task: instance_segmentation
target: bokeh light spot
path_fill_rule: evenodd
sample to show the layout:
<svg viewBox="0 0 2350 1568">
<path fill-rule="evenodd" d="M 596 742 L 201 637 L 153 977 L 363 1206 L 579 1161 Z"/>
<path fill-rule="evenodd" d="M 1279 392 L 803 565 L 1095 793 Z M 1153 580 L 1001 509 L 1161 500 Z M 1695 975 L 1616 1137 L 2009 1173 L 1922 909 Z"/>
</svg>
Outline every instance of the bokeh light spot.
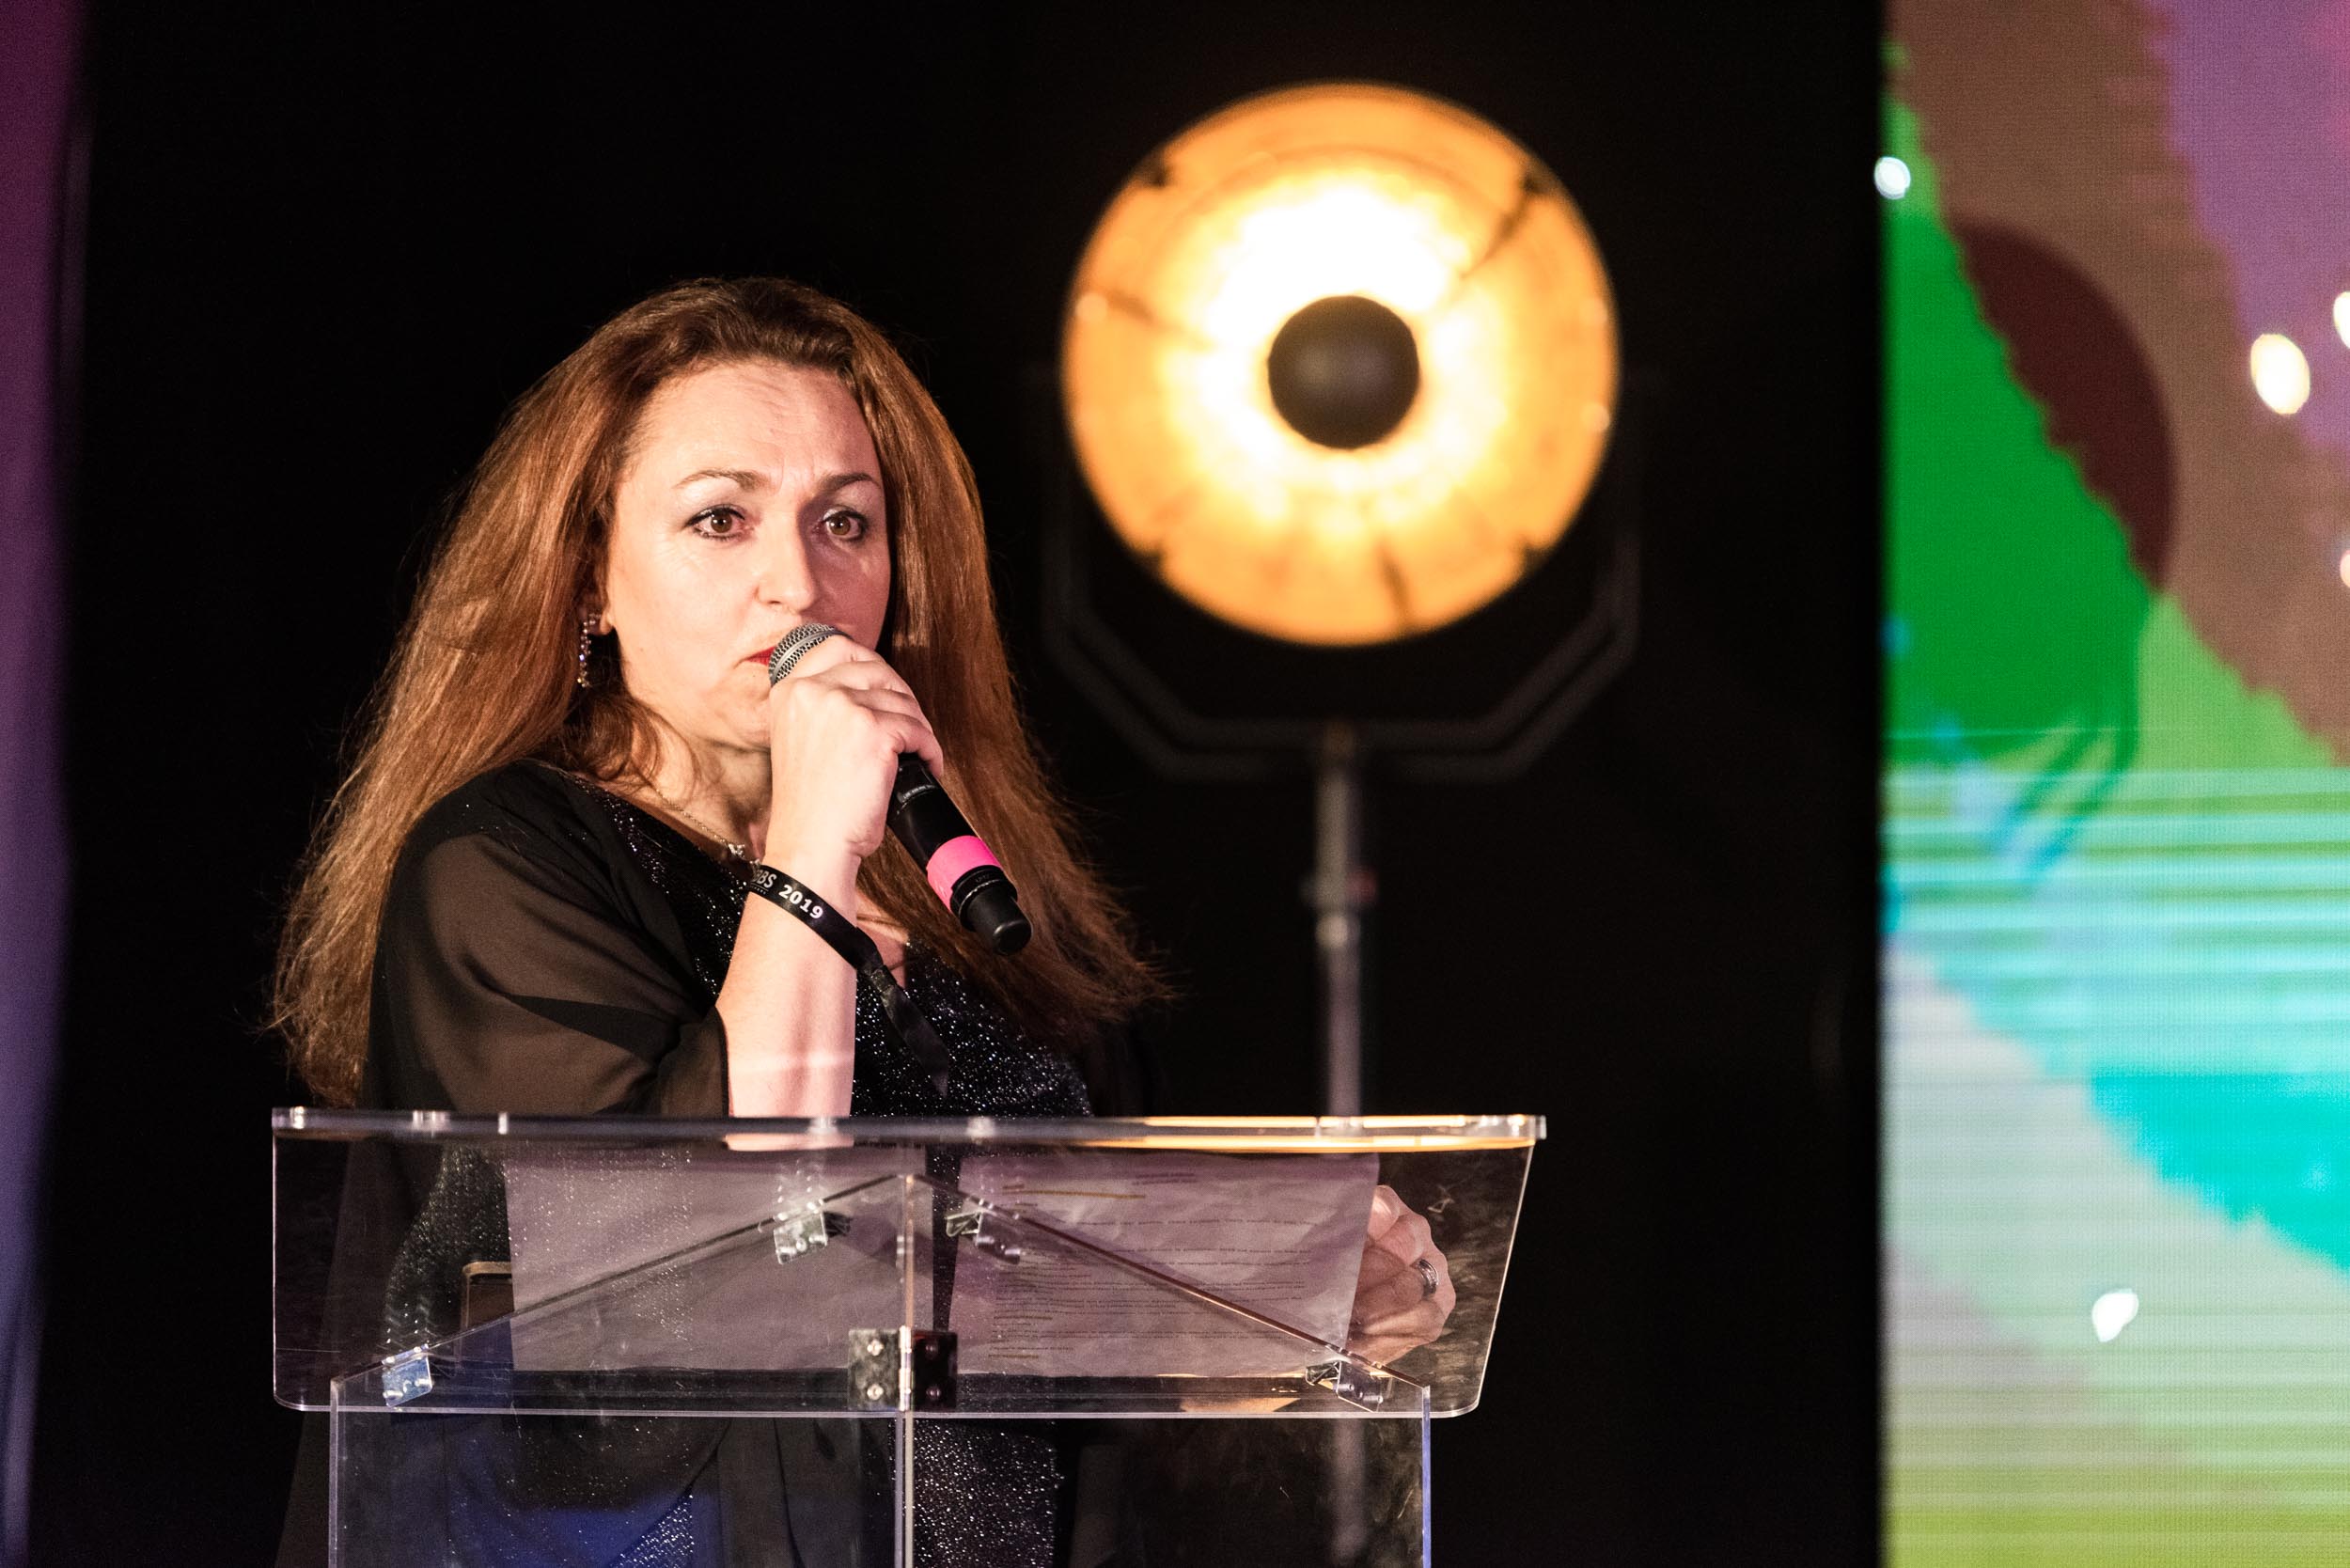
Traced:
<svg viewBox="0 0 2350 1568">
<path fill-rule="evenodd" d="M 2254 387 L 2262 401 L 2278 414 L 2288 416 L 2297 413 L 2307 401 L 2311 388 L 2309 365 L 2301 350 L 2287 337 L 2275 333 L 2261 335 L 2250 347 L 2249 367 Z"/>
</svg>

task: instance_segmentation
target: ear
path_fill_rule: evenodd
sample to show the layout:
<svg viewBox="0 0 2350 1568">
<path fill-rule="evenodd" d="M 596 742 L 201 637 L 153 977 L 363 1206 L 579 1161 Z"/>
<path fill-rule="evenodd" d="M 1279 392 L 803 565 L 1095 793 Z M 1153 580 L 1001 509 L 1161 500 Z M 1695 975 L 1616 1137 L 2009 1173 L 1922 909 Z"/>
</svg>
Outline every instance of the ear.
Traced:
<svg viewBox="0 0 2350 1568">
<path fill-rule="evenodd" d="M 593 621 L 592 631 L 596 635 L 607 634 L 615 629 L 609 619 L 605 579 L 607 565 L 605 549 L 598 542 L 588 551 L 586 581 L 582 586 L 576 601 L 574 621 Z M 600 527 L 593 530 L 590 538 L 601 538 L 606 531 Z"/>
<path fill-rule="evenodd" d="M 614 629 L 609 619 L 602 569 L 599 565 L 576 603 L 575 620 L 592 622 L 592 631 L 596 635 L 609 633 Z"/>
</svg>

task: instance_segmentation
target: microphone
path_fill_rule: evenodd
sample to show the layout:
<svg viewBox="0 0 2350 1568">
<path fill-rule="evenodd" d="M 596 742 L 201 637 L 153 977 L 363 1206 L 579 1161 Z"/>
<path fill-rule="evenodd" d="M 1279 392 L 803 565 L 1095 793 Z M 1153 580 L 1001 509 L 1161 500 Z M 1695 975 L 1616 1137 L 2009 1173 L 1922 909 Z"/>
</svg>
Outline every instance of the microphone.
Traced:
<svg viewBox="0 0 2350 1568">
<path fill-rule="evenodd" d="M 959 921 L 995 953 L 1008 956 L 1023 949 L 1031 935 L 1030 924 L 1018 906 L 1016 889 L 989 847 L 975 832 L 917 755 L 900 755 L 887 818 L 889 829 L 909 853 L 937 896 Z M 786 677 L 803 655 L 838 630 L 823 623 L 808 622 L 797 627 L 776 645 L 767 666 L 771 685 Z"/>
</svg>

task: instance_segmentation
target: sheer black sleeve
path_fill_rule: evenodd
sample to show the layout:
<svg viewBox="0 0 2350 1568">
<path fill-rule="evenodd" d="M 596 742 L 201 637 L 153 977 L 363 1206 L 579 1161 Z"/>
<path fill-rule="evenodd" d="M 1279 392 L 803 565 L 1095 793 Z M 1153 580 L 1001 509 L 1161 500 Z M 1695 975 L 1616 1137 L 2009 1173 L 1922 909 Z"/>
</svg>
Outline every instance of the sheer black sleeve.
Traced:
<svg viewBox="0 0 2350 1568">
<path fill-rule="evenodd" d="M 475 800 L 428 818 L 403 853 L 388 891 L 373 983 L 369 1051 L 370 1100 L 400 1108 L 442 1108 L 465 1113 L 581 1114 L 613 1111 L 715 1118 L 728 1113 L 724 1030 L 711 998 L 678 970 L 572 834 L 517 812 Z"/>
</svg>

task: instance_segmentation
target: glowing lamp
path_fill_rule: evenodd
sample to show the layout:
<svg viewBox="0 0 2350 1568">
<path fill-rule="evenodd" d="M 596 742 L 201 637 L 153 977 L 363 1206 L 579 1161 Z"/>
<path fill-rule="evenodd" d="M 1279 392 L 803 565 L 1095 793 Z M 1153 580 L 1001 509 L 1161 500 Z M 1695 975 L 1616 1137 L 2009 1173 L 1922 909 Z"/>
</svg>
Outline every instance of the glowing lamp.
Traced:
<svg viewBox="0 0 2350 1568">
<path fill-rule="evenodd" d="M 1476 115 L 1419 94 L 1372 84 L 1332 84 L 1282 89 L 1241 102 L 1186 129 L 1145 162 L 1105 210 L 1076 271 L 1064 326 L 1063 390 L 1078 459 L 1115 531 L 1172 588 L 1210 613 L 1250 630 L 1307 644 L 1363 644 L 1429 631 L 1474 611 L 1515 583 L 1564 532 L 1597 472 L 1613 416 L 1619 370 L 1612 303 L 1595 245 L 1557 179 L 1523 148 Z"/>
</svg>

